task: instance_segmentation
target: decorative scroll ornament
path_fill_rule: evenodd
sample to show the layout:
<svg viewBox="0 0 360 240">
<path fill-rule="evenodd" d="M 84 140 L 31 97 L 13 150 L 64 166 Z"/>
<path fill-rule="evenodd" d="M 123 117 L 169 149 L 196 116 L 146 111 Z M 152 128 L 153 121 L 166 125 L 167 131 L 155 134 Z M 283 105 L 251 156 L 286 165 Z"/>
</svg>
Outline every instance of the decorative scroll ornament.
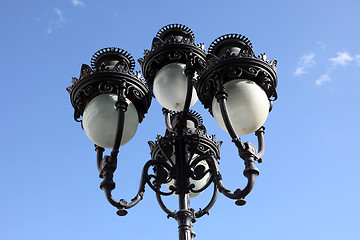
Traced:
<svg viewBox="0 0 360 240">
<path fill-rule="evenodd" d="M 277 99 L 276 87 L 277 85 L 276 60 L 269 61 L 265 54 L 256 55 L 252 49 L 252 45 L 249 39 L 242 35 L 238 34 L 227 34 L 218 38 L 212 42 L 209 48 L 209 52 L 206 57 L 207 68 L 203 69 L 197 82 L 197 90 L 200 101 L 204 104 L 204 107 L 209 109 L 210 113 L 212 113 L 212 103 L 217 87 L 217 79 L 222 78 L 222 84 L 235 79 L 247 79 L 255 82 L 264 90 L 271 102 Z"/>
<path fill-rule="evenodd" d="M 117 94 L 122 81 L 125 81 L 127 97 L 135 106 L 139 115 L 139 122 L 141 122 L 146 114 L 151 102 L 151 94 L 142 77 L 140 72 L 134 72 L 135 62 L 132 56 L 126 51 L 122 49 L 113 47 L 109 47 L 100 50 L 94 54 L 91 60 L 91 67 L 85 64 L 82 65 L 79 79 L 73 77 L 72 85 L 67 88 L 68 93 L 69 92 L 71 101 L 75 111 L 74 117 L 78 122 L 87 104 L 95 97 L 101 94 L 108 93 L 112 93 Z"/>
<path fill-rule="evenodd" d="M 170 63 L 177 62 L 186 64 L 189 58 L 193 58 L 195 71 L 199 73 L 206 67 L 206 51 L 203 44 L 195 44 L 195 37 L 191 29 L 182 24 L 169 24 L 158 31 L 158 32 L 152 43 L 151 50 L 144 50 L 144 57 L 139 59 L 138 61 L 142 68 L 143 75 L 151 89 L 152 87 L 152 82 L 157 72 L 164 66 Z"/>
<path fill-rule="evenodd" d="M 201 115 L 196 112 L 191 110 L 188 114 L 188 121 L 192 122 L 193 126 L 188 125 L 185 137 L 187 139 L 189 152 L 188 151 L 189 159 L 192 159 L 192 171 L 196 170 L 197 165 L 200 160 L 195 160 L 199 157 L 193 157 L 196 156 L 206 156 L 208 158 L 220 159 L 220 148 L 223 141 L 216 141 L 215 137 L 214 135 L 210 136 L 207 134 L 206 129 L 204 125 L 202 125 L 203 121 Z M 151 154 L 152 158 L 161 161 L 166 162 L 171 165 L 173 165 L 173 158 L 175 148 L 174 144 L 174 140 L 175 136 L 171 131 L 167 130 L 164 137 L 158 136 L 155 142 L 150 141 L 149 144 L 151 150 Z M 169 112 L 172 124 L 174 127 L 178 120 L 176 119 L 180 116 L 180 112 L 173 112 Z M 171 169 L 167 171 L 169 175 L 168 177 L 171 178 L 171 174 L 170 173 L 176 170 Z M 200 173 L 197 174 L 193 171 L 193 176 L 200 176 Z"/>
</svg>

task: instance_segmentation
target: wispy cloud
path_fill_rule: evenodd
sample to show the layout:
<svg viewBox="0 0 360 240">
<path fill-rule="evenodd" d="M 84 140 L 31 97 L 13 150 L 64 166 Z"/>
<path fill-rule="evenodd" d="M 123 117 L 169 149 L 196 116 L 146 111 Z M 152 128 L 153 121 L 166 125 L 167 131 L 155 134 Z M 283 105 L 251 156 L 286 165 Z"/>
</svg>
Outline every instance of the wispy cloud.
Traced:
<svg viewBox="0 0 360 240">
<path fill-rule="evenodd" d="M 358 65 L 360 66 L 360 55 L 356 55 L 355 57 L 355 61 L 356 60 Z"/>
<path fill-rule="evenodd" d="M 356 66 L 354 65 L 360 66 L 360 54 L 354 54 L 344 50 L 336 53 L 337 54 L 333 57 L 322 59 L 318 61 L 315 61 L 315 57 L 319 59 L 319 56 L 311 52 L 300 57 L 298 61 L 298 65 L 293 74 L 296 76 L 300 76 L 304 74 L 308 74 L 313 67 L 320 61 L 326 60 L 325 66 L 324 66 L 326 70 L 324 74 L 323 74 L 315 80 L 316 86 L 321 86 L 327 83 L 332 81 L 332 76 L 333 72 L 339 68 L 343 68 L 349 66 Z M 322 49 L 326 49 L 326 44 L 320 40 L 315 43 Z"/>
<path fill-rule="evenodd" d="M 326 44 L 325 43 L 321 41 L 317 41 L 317 43 L 321 49 L 325 50 L 326 48 Z"/>
<path fill-rule="evenodd" d="M 293 74 L 297 76 L 302 75 L 308 73 L 308 69 L 309 69 L 316 65 L 316 63 L 314 59 L 315 58 L 315 54 L 314 53 L 311 53 L 304 55 L 300 57 L 299 61 L 298 66 Z"/>
<path fill-rule="evenodd" d="M 322 84 L 326 82 L 330 82 L 331 80 L 330 75 L 329 77 L 330 73 L 325 73 L 327 74 L 323 74 L 320 78 L 315 81 L 315 82 L 317 86 L 321 86 Z"/>
<path fill-rule="evenodd" d="M 51 20 L 48 24 L 47 33 L 50 34 L 54 31 L 52 30 L 57 30 L 59 28 L 63 27 L 63 23 L 64 25 L 68 20 L 65 16 L 64 18 L 63 12 L 58 8 L 54 8 L 53 10 L 57 18 L 56 20 Z"/>
<path fill-rule="evenodd" d="M 304 67 L 299 67 L 295 69 L 297 70 L 294 72 L 294 75 L 298 76 L 301 75 L 308 73 L 306 72 Z"/>
<path fill-rule="evenodd" d="M 356 61 L 359 66 L 360 66 L 360 55 L 358 55 L 352 56 L 349 52 L 343 51 L 341 52 L 337 52 L 337 56 L 335 57 L 330 58 L 327 60 L 331 63 L 327 66 L 328 69 L 326 74 L 320 75 L 322 76 L 315 81 L 315 82 L 317 86 L 322 86 L 323 83 L 330 82 L 331 80 L 331 75 L 333 71 L 339 67 L 339 66 L 344 67 L 355 61 Z"/>
<path fill-rule="evenodd" d="M 59 22 L 61 23 L 66 21 L 66 17 L 65 19 L 62 12 L 59 8 L 54 8 L 54 11 L 55 13 L 58 17 L 58 22 Z"/>
<path fill-rule="evenodd" d="M 72 0 L 72 4 L 76 7 L 79 6 L 84 6 L 84 2 L 80 0 Z"/>
<path fill-rule="evenodd" d="M 344 66 L 348 64 L 350 62 L 354 60 L 354 59 L 349 53 L 344 51 L 345 52 L 337 52 L 337 57 L 331 58 L 329 58 L 329 61 L 332 62 L 334 68 L 335 67 L 339 65 Z"/>
</svg>

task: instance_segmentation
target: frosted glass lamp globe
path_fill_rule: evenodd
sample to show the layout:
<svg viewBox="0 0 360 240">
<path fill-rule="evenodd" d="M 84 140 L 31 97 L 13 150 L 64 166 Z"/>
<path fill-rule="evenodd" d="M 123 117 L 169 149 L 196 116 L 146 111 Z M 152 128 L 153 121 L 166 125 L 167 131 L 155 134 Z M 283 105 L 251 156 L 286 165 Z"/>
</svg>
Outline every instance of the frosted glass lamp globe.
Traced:
<svg viewBox="0 0 360 240">
<path fill-rule="evenodd" d="M 187 90 L 187 78 L 184 72 L 186 65 L 181 63 L 170 63 L 159 70 L 154 79 L 153 88 L 155 97 L 160 104 L 164 107 L 170 110 L 177 111 L 182 111 L 184 107 Z M 198 98 L 195 90 L 193 86 L 192 96 L 191 100 L 190 107 L 194 105 L 198 99 Z"/>
<path fill-rule="evenodd" d="M 262 88 L 258 86 L 255 82 L 243 79 L 236 79 L 228 82 L 224 84 L 225 89 L 228 94 L 227 102 L 226 103 L 230 121 L 237 135 L 244 135 L 249 134 L 259 129 L 263 125 L 267 118 L 269 111 L 269 101 L 266 94 Z M 221 114 L 220 105 L 214 97 L 212 105 L 212 109 L 214 117 L 219 126 L 226 131 L 227 131 Z"/>
<path fill-rule="evenodd" d="M 208 172 L 202 179 L 196 180 L 195 180 L 191 178 L 189 180 L 190 185 L 193 184 L 194 184 L 194 186 L 193 190 L 198 190 L 204 187 L 208 181 L 210 177 L 210 175 Z M 205 160 L 201 160 L 196 166 L 202 166 L 204 167 L 204 171 L 206 171 L 210 168 Z M 190 192 L 189 194 L 189 198 L 192 198 L 197 196 L 201 194 L 201 192 Z M 169 183 L 165 184 L 168 189 L 170 189 L 170 185 L 171 186 L 177 187 L 175 185 L 175 180 L 171 180 Z M 198 154 L 194 154 L 194 155 L 190 163 L 199 156 Z M 175 164 L 175 156 L 172 156 L 171 159 L 174 164 Z M 175 194 L 173 194 L 177 196 L 179 195 Z"/>
<path fill-rule="evenodd" d="M 118 98 L 116 94 L 103 94 L 96 97 L 89 102 L 86 107 L 84 111 L 83 118 L 83 127 L 88 138 L 95 144 L 104 148 L 113 148 L 115 140 L 118 118 L 118 112 L 116 109 L 115 104 Z M 135 107 L 131 101 L 127 99 L 128 107 L 125 116 L 124 128 L 121 142 L 120 146 L 126 144 L 134 136 L 137 129 L 138 123 L 138 115 L 137 111 Z"/>
</svg>

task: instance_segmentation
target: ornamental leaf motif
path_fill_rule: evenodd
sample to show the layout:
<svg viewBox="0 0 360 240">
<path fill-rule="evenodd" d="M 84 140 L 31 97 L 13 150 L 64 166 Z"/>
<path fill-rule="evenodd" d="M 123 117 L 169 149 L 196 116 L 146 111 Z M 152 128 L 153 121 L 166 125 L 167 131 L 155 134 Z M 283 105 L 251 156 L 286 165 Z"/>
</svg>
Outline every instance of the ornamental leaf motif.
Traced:
<svg viewBox="0 0 360 240">
<path fill-rule="evenodd" d="M 113 71 L 126 73 L 129 72 L 129 68 L 128 68 L 127 64 L 126 64 L 122 61 L 120 61 L 114 66 Z"/>
<path fill-rule="evenodd" d="M 270 62 L 270 66 L 276 71 L 277 64 L 277 60 L 273 59 L 275 60 L 271 60 Z"/>
<path fill-rule="evenodd" d="M 162 39 L 156 37 L 153 39 L 152 46 L 152 51 L 158 48 L 164 44 L 164 41 L 163 43 Z"/>
<path fill-rule="evenodd" d="M 82 79 L 92 74 L 93 72 L 92 68 L 89 66 L 85 64 L 83 64 L 81 68 L 80 75 L 80 79 Z"/>
</svg>

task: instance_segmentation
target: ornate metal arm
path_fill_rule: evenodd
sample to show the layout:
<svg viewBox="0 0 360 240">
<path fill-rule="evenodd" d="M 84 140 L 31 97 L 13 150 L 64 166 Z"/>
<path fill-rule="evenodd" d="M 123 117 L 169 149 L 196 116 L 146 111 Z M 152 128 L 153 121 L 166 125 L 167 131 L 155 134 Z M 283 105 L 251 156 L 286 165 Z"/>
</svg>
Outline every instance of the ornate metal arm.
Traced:
<svg viewBox="0 0 360 240">
<path fill-rule="evenodd" d="M 160 193 L 156 193 L 156 197 L 159 205 L 163 211 L 167 214 L 167 218 L 171 218 L 169 217 L 175 218 L 176 214 L 176 211 L 173 212 L 167 208 L 162 200 L 161 195 Z"/>
<path fill-rule="evenodd" d="M 100 187 L 104 192 L 107 199 L 109 203 L 118 209 L 117 215 L 123 216 L 127 214 L 126 208 L 127 209 L 131 208 L 142 200 L 145 189 L 145 185 L 146 181 L 144 177 L 144 173 L 142 173 L 142 177 L 140 183 L 139 190 L 136 196 L 132 199 L 130 203 L 123 199 L 118 202 L 114 200 L 111 194 L 112 190 L 115 189 L 115 183 L 113 180 L 113 175 L 116 169 L 117 165 L 117 160 L 113 161 L 113 159 L 109 156 L 102 157 L 104 150 L 103 148 L 96 146 L 97 156 L 97 160 L 99 172 L 100 173 L 99 177 L 104 179 L 103 180 L 100 185 Z"/>
<path fill-rule="evenodd" d="M 219 103 L 222 117 L 227 130 L 232 139 L 232 140 L 238 149 L 240 156 L 241 152 L 245 150 L 245 147 L 240 138 L 238 138 L 232 125 L 228 114 L 227 107 L 226 103 L 228 95 L 223 85 L 222 81 L 223 77 L 218 73 L 217 80 L 217 91 L 215 95 L 215 97 Z"/>
<path fill-rule="evenodd" d="M 117 161 L 112 159 L 111 156 L 106 155 L 104 158 L 102 158 L 103 148 L 96 146 L 97 155 L 98 159 L 97 160 L 100 174 L 99 177 L 104 179 L 103 180 L 100 185 L 100 187 L 104 192 L 106 197 L 110 204 L 111 204 L 118 209 L 117 214 L 123 216 L 127 214 L 127 211 L 125 210 L 133 207 L 139 203 L 143 198 L 146 183 L 155 191 L 157 195 L 171 195 L 174 193 L 174 189 L 169 192 L 162 192 L 159 187 L 161 183 L 166 183 L 170 181 L 167 177 L 167 171 L 171 169 L 170 165 L 164 162 L 156 160 L 150 160 L 144 165 L 139 186 L 138 192 L 134 198 L 128 203 L 126 200 L 122 199 L 118 202 L 114 200 L 111 194 L 112 190 L 115 189 L 115 183 L 113 180 L 113 175 L 116 169 L 117 165 Z M 151 174 L 149 176 L 148 172 L 151 166 L 157 168 L 155 175 Z M 151 178 L 155 178 L 154 183 L 151 183 Z M 168 214 L 171 215 L 169 210 Z"/>
<path fill-rule="evenodd" d="M 170 111 L 168 109 L 164 108 L 162 110 L 165 117 L 165 124 L 167 131 L 172 132 L 174 132 L 173 125 L 172 127 L 170 116 Z"/>
<path fill-rule="evenodd" d="M 118 121 L 116 131 L 116 135 L 113 148 L 109 157 L 107 154 L 103 159 L 104 148 L 98 146 L 94 146 L 97 152 L 97 166 L 100 173 L 99 177 L 104 179 L 103 180 L 100 185 L 100 187 L 104 192 L 107 199 L 109 203 L 118 208 L 117 215 L 123 216 L 127 214 L 127 211 L 125 210 L 133 207 L 143 199 L 143 195 L 145 191 L 145 185 L 147 178 L 143 170 L 138 193 L 129 204 L 126 200 L 122 199 L 118 202 L 114 200 L 111 194 L 112 190 L 115 189 L 115 183 L 113 180 L 113 175 L 117 167 L 117 158 L 119 151 L 120 144 L 122 139 L 125 118 L 125 114 L 128 105 L 126 101 L 126 82 L 121 80 L 118 92 L 118 100 L 115 104 L 118 112 Z"/>
<path fill-rule="evenodd" d="M 119 150 L 120 145 L 122 138 L 124 125 L 125 119 L 125 113 L 127 109 L 128 105 L 126 101 L 126 82 L 123 80 L 120 84 L 118 92 L 118 100 L 115 104 L 118 112 L 118 121 L 116 131 L 116 135 L 114 143 L 113 149 L 110 156 L 112 160 L 112 161 L 116 161 Z"/>
<path fill-rule="evenodd" d="M 225 187 L 222 178 L 220 170 L 218 163 L 215 159 L 212 159 L 210 165 L 214 175 L 214 182 L 216 185 L 219 192 L 223 194 L 227 197 L 231 199 L 237 199 L 236 204 L 237 205 L 241 206 L 247 203 L 244 199 L 251 191 L 255 183 L 255 178 L 259 175 L 259 171 L 255 165 L 255 156 L 253 150 L 256 148 L 251 144 L 246 141 L 245 145 L 247 153 L 246 156 L 241 157 L 245 159 L 245 169 L 243 172 L 244 176 L 248 179 L 247 185 L 243 189 L 237 188 L 233 193 Z"/>
<path fill-rule="evenodd" d="M 258 138 L 259 153 L 257 153 L 256 149 L 250 142 L 242 143 L 241 139 L 237 137 L 229 117 L 227 109 L 226 101 L 228 96 L 222 83 L 222 77 L 218 73 L 217 84 L 217 91 L 215 96 L 219 104 L 223 120 L 231 138 L 234 143 L 238 149 L 240 157 L 244 160 L 245 164 L 245 169 L 243 173 L 248 180 L 247 184 L 244 189 L 236 189 L 233 194 L 227 189 L 225 187 L 223 183 L 219 167 L 217 161 L 213 161 L 213 168 L 215 171 L 213 173 L 215 177 L 214 181 L 218 188 L 219 192 L 223 193 L 227 197 L 233 199 L 237 199 L 236 204 L 241 206 L 247 203 L 244 199 L 251 191 L 255 183 L 255 178 L 259 175 L 259 171 L 255 165 L 255 161 L 261 162 L 261 158 L 264 153 L 264 127 L 262 127 L 255 133 Z"/>
<path fill-rule="evenodd" d="M 195 217 L 198 218 L 199 218 L 206 214 L 209 214 L 210 209 L 212 208 L 216 201 L 218 194 L 218 190 L 216 185 L 214 182 L 214 188 L 213 195 L 210 201 L 207 206 L 203 209 L 201 209 L 197 212 L 195 213 Z"/>
<path fill-rule="evenodd" d="M 161 196 L 162 195 L 159 190 L 161 186 L 162 182 L 157 180 L 154 184 L 155 188 L 159 191 L 156 191 L 156 195 L 158 203 L 162 210 L 166 213 L 168 218 L 173 217 L 171 218 L 176 218 L 176 217 L 177 212 L 169 210 L 164 203 Z M 212 208 L 216 201 L 218 194 L 217 186 L 216 186 L 214 182 L 214 188 L 212 197 L 208 204 L 202 209 L 200 208 L 198 212 L 194 213 L 194 218 L 199 218 L 206 214 L 209 214 L 209 210 Z M 194 170 L 193 174 L 194 175 L 196 175 L 191 178 L 194 179 L 200 179 L 206 175 L 209 171 L 211 174 L 211 170 L 196 174 L 194 174 L 198 170 Z M 205 185 L 205 186 L 200 189 L 196 191 L 192 190 L 190 191 L 194 193 L 198 192 L 201 192 L 207 188 L 212 182 L 213 184 L 213 176 L 212 176 Z M 204 160 L 208 161 L 204 158 L 205 157 L 194 160 L 191 165 L 197 165 L 200 161 Z M 207 159 L 211 159 L 210 155 L 206 156 Z"/>
<path fill-rule="evenodd" d="M 262 126 L 255 132 L 256 137 L 257 135 L 258 141 L 258 151 L 257 156 L 258 158 L 257 160 L 260 164 L 262 161 L 262 157 L 264 153 L 265 149 L 264 136 L 265 132 L 265 128 L 266 127 Z"/>
<path fill-rule="evenodd" d="M 193 54 L 191 51 L 187 57 L 187 61 L 185 70 L 185 74 L 187 78 L 187 89 L 185 101 L 184 106 L 184 108 L 180 116 L 180 120 L 184 122 L 186 119 L 187 115 L 189 111 L 191 100 L 192 96 L 193 84 L 192 84 L 195 72 L 194 63 L 193 65 L 194 58 Z"/>
</svg>

